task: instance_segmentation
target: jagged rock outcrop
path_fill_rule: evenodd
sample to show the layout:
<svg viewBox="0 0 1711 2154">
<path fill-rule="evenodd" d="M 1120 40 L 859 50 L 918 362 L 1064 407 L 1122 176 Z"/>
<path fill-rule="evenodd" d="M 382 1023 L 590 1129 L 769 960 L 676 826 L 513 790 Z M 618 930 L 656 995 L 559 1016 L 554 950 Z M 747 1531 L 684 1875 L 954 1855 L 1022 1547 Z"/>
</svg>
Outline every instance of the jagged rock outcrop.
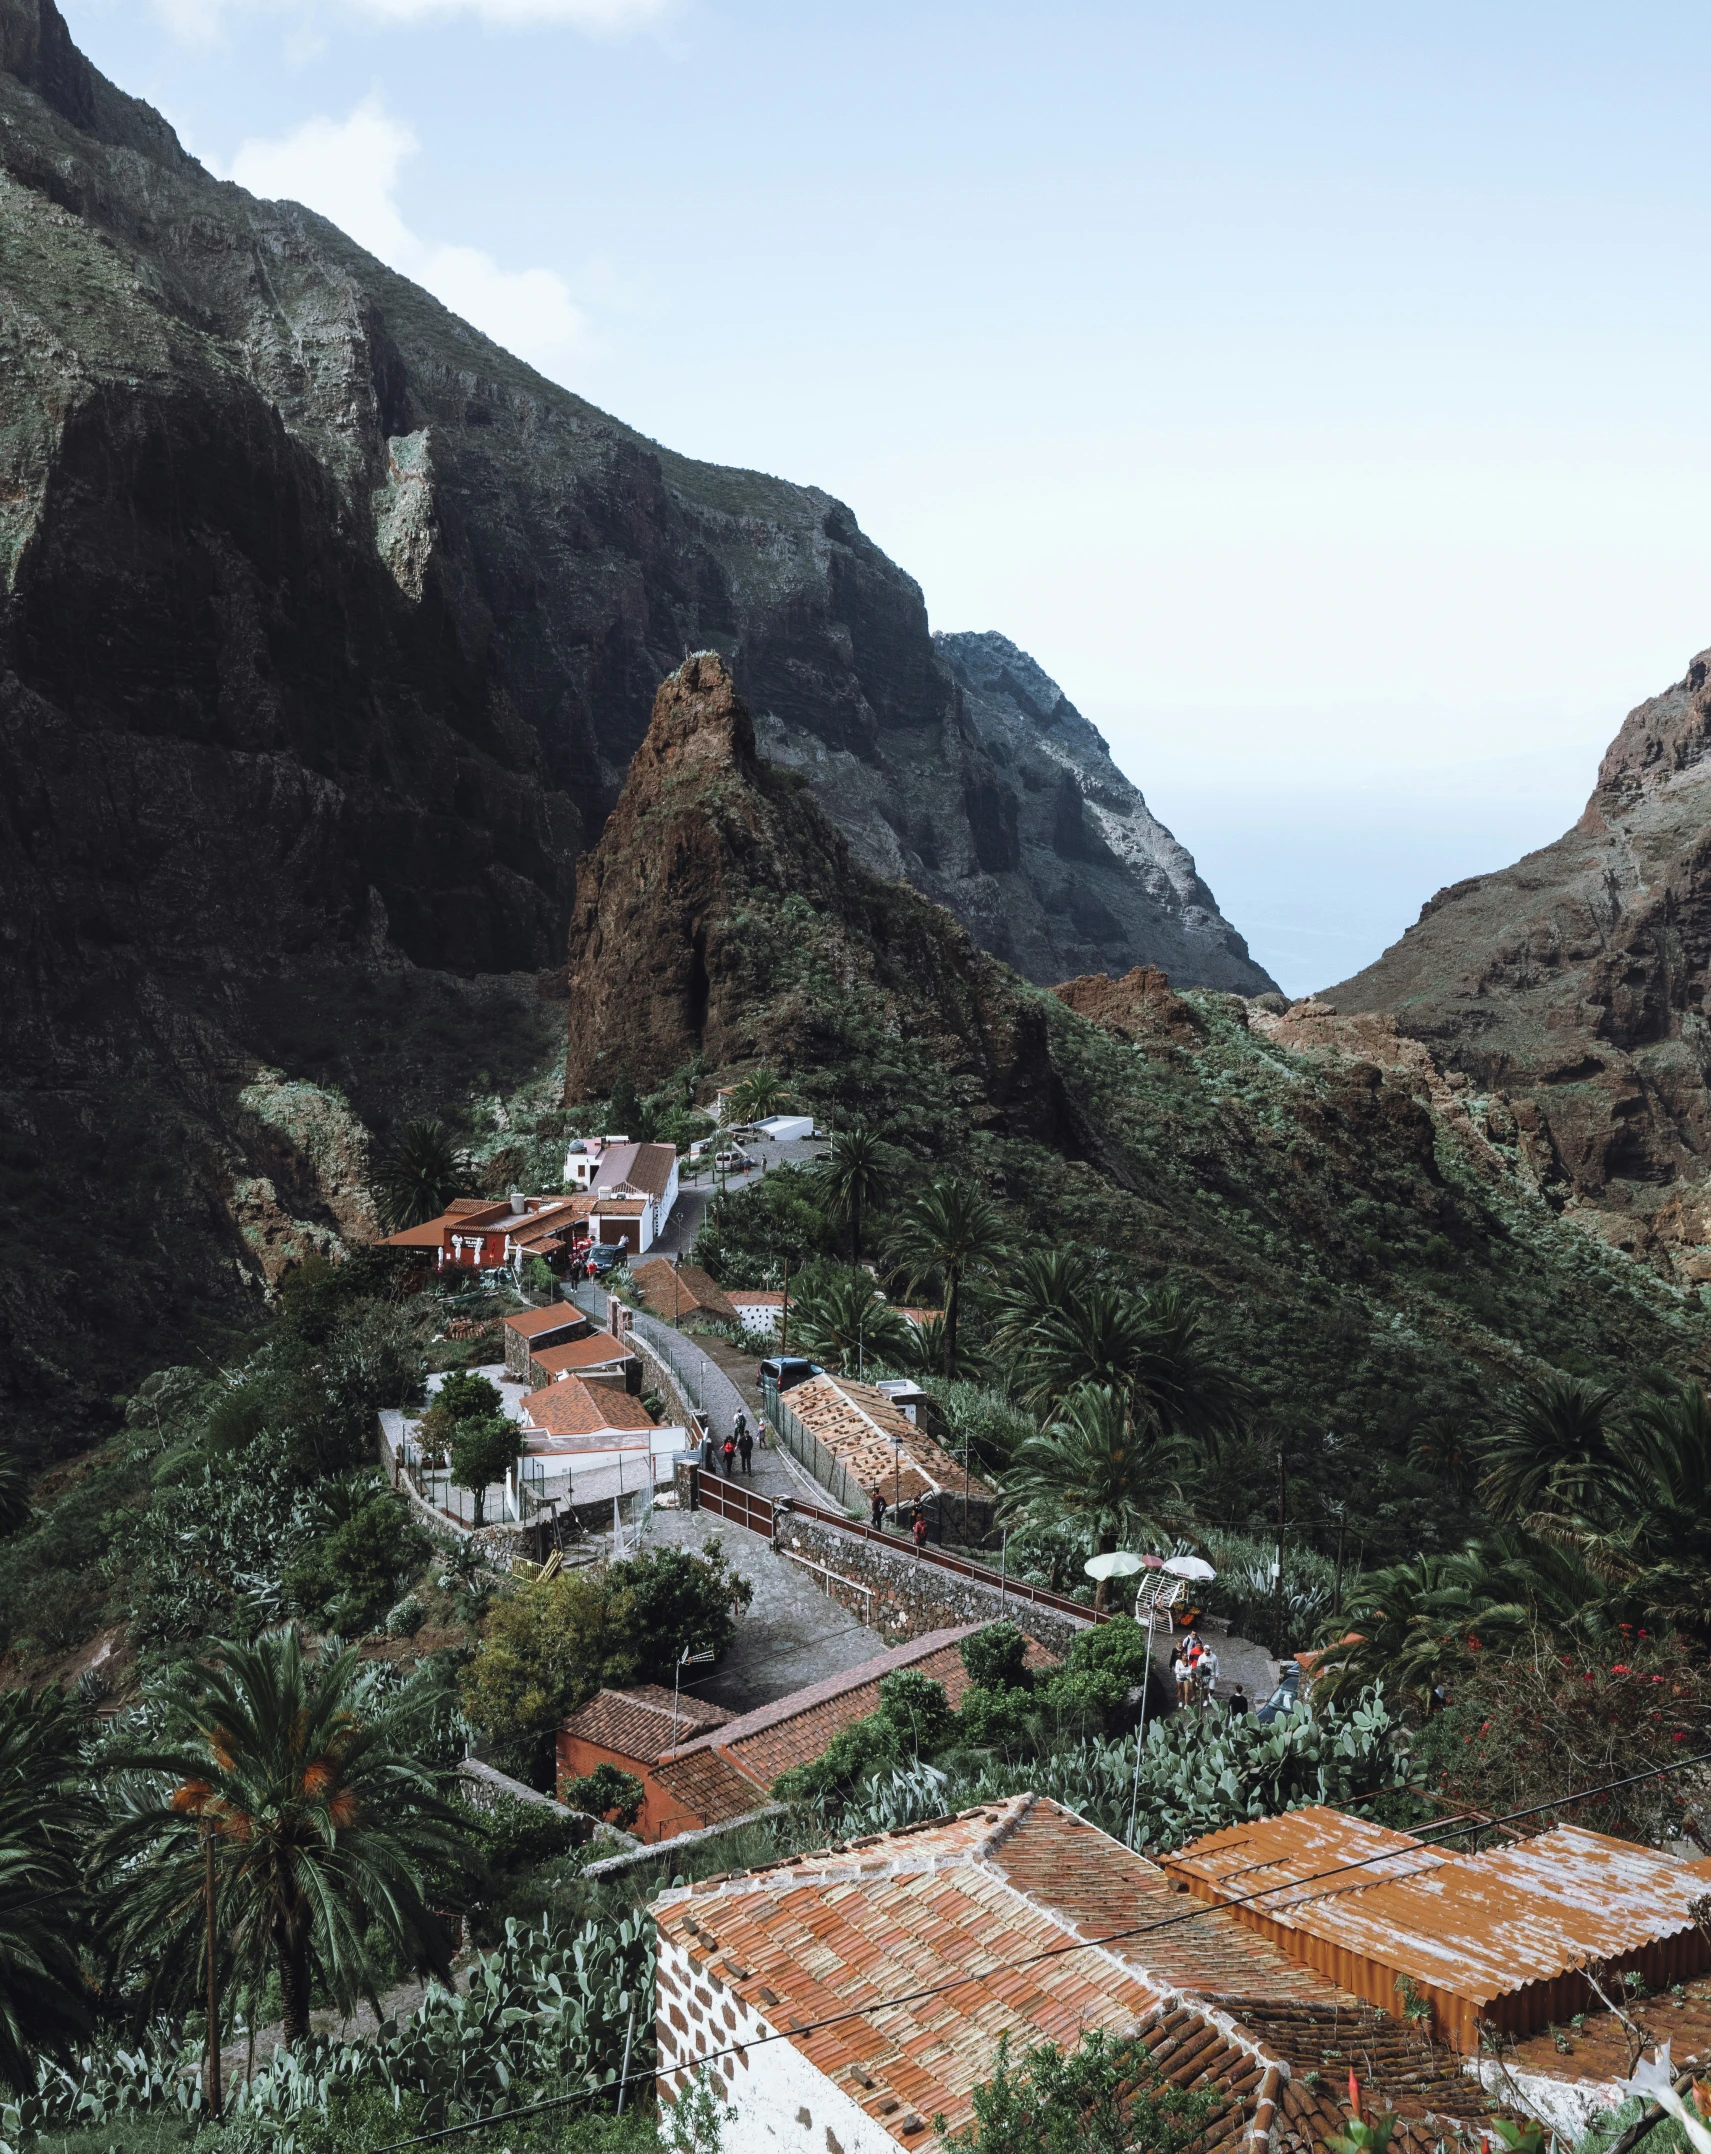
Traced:
<svg viewBox="0 0 1711 2154">
<path fill-rule="evenodd" d="M 1029 877 L 1028 815 L 931 638 L 921 591 L 821 490 L 678 458 L 531 371 L 311 213 L 213 180 L 156 114 L 107 83 L 76 50 L 52 0 L 0 0 L 0 1004 L 8 1014 L 0 1100 L 0 1413 L 35 1415 L 57 1443 L 196 1326 L 246 1319 L 279 1252 L 343 1235 L 313 1167 L 240 1098 L 260 1069 L 339 1086 L 368 1127 L 465 1092 L 538 1043 L 531 977 L 559 960 L 580 852 L 595 841 L 646 727 L 655 686 L 688 648 L 717 647 L 774 735 L 883 776 L 906 768 L 910 815 L 931 818 L 944 861 L 979 861 L 992 829 L 1017 831 L 1024 856 L 1004 887 L 1043 978 L 1090 963 L 1088 938 Z M 1130 914 L 1104 898 L 1118 928 L 1094 952 L 1110 966 L 1149 957 L 1147 904 Z M 984 872 L 934 885 L 982 931 Z M 82 1283 L 104 1279 L 98 1322 Z"/>
<path fill-rule="evenodd" d="M 1320 1001 L 1341 1013 L 1380 1009 L 1472 1083 L 1471 1106 L 1504 1141 L 1521 1146 L 1546 1193 L 1602 1238 L 1651 1257 L 1685 1280 L 1711 1279 L 1711 1041 L 1705 1002 L 1711 958 L 1711 653 L 1701 654 L 1674 687 L 1632 711 L 1604 758 L 1588 806 L 1572 831 L 1509 868 L 1438 891 L 1403 938 L 1365 971 L 1325 991 Z"/>
<path fill-rule="evenodd" d="M 950 1085 L 971 1122 L 1075 1149 L 1081 1133 L 1051 1062 L 1044 1008 L 945 911 L 906 886 L 869 875 L 801 780 L 758 755 L 753 722 L 722 657 L 695 654 L 661 684 L 648 733 L 598 847 L 580 865 L 565 968 L 570 1012 L 566 1100 L 605 1096 L 621 1066 L 645 1088 L 701 1054 L 715 1067 L 764 1056 L 787 1075 L 831 1071 L 849 1099 L 864 1052 L 912 1057 L 932 1073 L 875 1106 L 894 1117 L 907 1098 Z"/>
<path fill-rule="evenodd" d="M 1258 994 L 1273 984 L 1218 909 L 1187 851 L 1151 814 L 1142 795 L 1115 765 L 1104 740 L 1035 661 L 1001 634 L 934 634 L 933 647 L 951 685 L 942 712 L 930 725 L 905 718 L 876 730 L 863 751 L 826 739 L 811 721 L 792 725 L 771 711 L 756 717 L 763 752 L 805 776 L 864 864 L 879 875 L 904 878 L 957 913 L 981 943 L 1033 981 L 1046 984 L 1084 970 L 1124 970 L 1143 958 L 1183 984 Z"/>
</svg>

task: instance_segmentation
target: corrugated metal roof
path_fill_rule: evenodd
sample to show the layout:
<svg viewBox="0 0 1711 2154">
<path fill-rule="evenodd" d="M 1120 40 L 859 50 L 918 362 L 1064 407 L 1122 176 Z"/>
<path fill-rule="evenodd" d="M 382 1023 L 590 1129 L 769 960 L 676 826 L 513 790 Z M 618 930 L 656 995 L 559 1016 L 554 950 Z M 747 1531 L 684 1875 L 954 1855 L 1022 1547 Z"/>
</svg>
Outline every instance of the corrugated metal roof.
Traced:
<svg viewBox="0 0 1711 2154">
<path fill-rule="evenodd" d="M 1243 1912 L 1286 1941 L 1291 1932 L 1477 2007 L 1570 1974 L 1585 1955 L 1617 1960 L 1695 1928 L 1687 1904 L 1706 1889 L 1711 1864 L 1685 1864 L 1646 1848 L 1569 1825 L 1481 1855 L 1446 1855 L 1415 1840 L 1320 1806 L 1207 1836 L 1166 1859 L 1166 1867 L 1218 1901 L 1247 1901 Z"/>
</svg>

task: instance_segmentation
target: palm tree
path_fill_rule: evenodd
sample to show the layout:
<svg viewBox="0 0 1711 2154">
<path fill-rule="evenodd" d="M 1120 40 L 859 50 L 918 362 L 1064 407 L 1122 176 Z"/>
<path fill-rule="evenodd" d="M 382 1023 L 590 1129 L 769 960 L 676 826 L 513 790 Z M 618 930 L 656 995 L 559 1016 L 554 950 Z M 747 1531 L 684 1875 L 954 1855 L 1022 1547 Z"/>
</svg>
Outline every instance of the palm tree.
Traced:
<svg viewBox="0 0 1711 2154">
<path fill-rule="evenodd" d="M 105 1836 L 102 1853 L 119 1905 L 115 1939 L 125 1961 L 150 1965 L 161 1984 L 195 1955 L 183 1951 L 205 1922 L 204 1866 L 208 1838 L 212 1840 L 218 1927 L 228 1963 L 251 1996 L 259 1992 L 270 1960 L 278 1970 L 286 2041 L 307 2035 L 314 1980 L 347 2012 L 376 1986 L 365 1935 L 373 1927 L 414 1967 L 445 1975 L 450 1965 L 450 1942 L 427 1902 L 429 1865 L 463 1866 L 466 1844 L 437 1792 L 437 1776 L 401 1745 L 412 1732 L 410 1710 L 364 1723 L 352 1695 L 361 1669 L 353 1651 L 311 1656 L 295 1627 L 263 1634 L 253 1645 L 219 1643 L 207 1666 L 172 1678 L 158 1700 L 162 1747 L 124 1759 L 121 1768 L 144 1777 L 121 1790 L 126 1812 Z"/>
<path fill-rule="evenodd" d="M 390 1232 L 427 1222 L 443 1213 L 453 1198 L 467 1193 L 472 1176 L 471 1163 L 440 1122 L 429 1117 L 407 1121 L 393 1146 L 372 1176 L 371 1187 L 379 1217 Z"/>
<path fill-rule="evenodd" d="M 37 1697 L 22 1689 L 0 1693 L 0 2077 L 18 2092 L 34 2088 L 39 2053 L 65 2055 L 92 2022 L 93 1993 L 80 1965 L 75 1939 L 82 1908 L 79 1845 L 91 1813 L 82 1786 L 76 1713 L 61 1692 L 49 1689 Z"/>
<path fill-rule="evenodd" d="M 1032 1244 L 1017 1257 L 1005 1284 L 996 1295 L 996 1320 L 991 1341 L 997 1354 L 1012 1364 L 1020 1364 L 1027 1355 L 1037 1328 L 1047 1317 L 1066 1308 L 1080 1292 L 1086 1277 L 1086 1258 L 1060 1245 Z"/>
<path fill-rule="evenodd" d="M 869 1360 L 899 1364 L 907 1357 L 909 1325 L 879 1291 L 866 1273 L 826 1269 L 819 1278 L 793 1298 L 792 1325 L 796 1349 L 845 1373 L 863 1366 Z"/>
<path fill-rule="evenodd" d="M 970 1276 L 986 1271 L 1008 1253 L 1003 1221 L 997 1207 L 974 1184 L 956 1175 L 934 1181 L 899 1221 L 890 1252 L 892 1264 L 906 1276 L 910 1293 L 929 1287 L 943 1294 L 943 1373 L 947 1378 L 956 1374 L 958 1325 L 963 1288 Z"/>
<path fill-rule="evenodd" d="M 737 1084 L 730 1101 L 732 1122 L 741 1124 L 761 1121 L 777 1112 L 787 1096 L 780 1076 L 762 1064 Z"/>
<path fill-rule="evenodd" d="M 1083 1524 L 1089 1536 L 1089 1555 L 1108 1553 L 1124 1541 L 1142 1535 L 1156 1539 L 1169 1537 L 1180 1492 L 1176 1479 L 1189 1460 L 1186 1444 L 1150 1417 L 1134 1418 L 1129 1397 L 1109 1385 L 1079 1387 L 1064 1403 L 1061 1414 L 1045 1430 L 1021 1443 L 1004 1484 L 1009 1505 L 1042 1503 Z M 1100 1582 L 1095 1606 L 1103 1606 L 1107 1582 Z"/>
<path fill-rule="evenodd" d="M 1234 1426 L 1243 1402 L 1243 1387 L 1226 1366 L 1203 1311 L 1186 1305 L 1174 1285 L 1141 1293 L 1112 1280 L 1094 1278 L 1075 1286 L 1042 1309 L 1031 1329 L 1013 1325 L 1022 1398 L 1036 1407 L 1050 1407 L 1086 1385 L 1108 1386 L 1126 1399 L 1131 1416 L 1150 1415 L 1165 1432 L 1199 1438 L 1222 1433 Z"/>
<path fill-rule="evenodd" d="M 870 1126 L 855 1125 L 834 1135 L 816 1172 L 835 1215 L 848 1220 L 851 1231 L 851 1266 L 858 1267 L 861 1260 L 861 1230 L 863 1213 L 884 1198 L 896 1180 L 900 1165 L 898 1154 Z"/>
<path fill-rule="evenodd" d="M 1509 1395 L 1496 1430 L 1484 1448 L 1485 1473 L 1477 1492 L 1488 1509 L 1499 1519 L 1522 1519 L 1541 1524 L 1573 1513 L 1609 1465 L 1612 1418 L 1617 1396 L 1614 1387 L 1554 1373 Z"/>
</svg>

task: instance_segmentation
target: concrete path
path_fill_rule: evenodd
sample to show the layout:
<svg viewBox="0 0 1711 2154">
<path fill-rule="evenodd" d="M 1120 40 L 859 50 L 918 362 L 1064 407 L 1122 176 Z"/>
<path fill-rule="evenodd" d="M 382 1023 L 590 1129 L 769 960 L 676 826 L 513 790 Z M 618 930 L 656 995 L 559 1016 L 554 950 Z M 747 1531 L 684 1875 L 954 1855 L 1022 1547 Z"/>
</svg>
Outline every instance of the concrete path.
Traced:
<svg viewBox="0 0 1711 2154">
<path fill-rule="evenodd" d="M 880 1655 L 891 1642 L 863 1625 L 820 1590 L 814 1574 L 781 1555 L 759 1537 L 709 1513 L 655 1509 L 648 1535 L 652 1543 L 700 1549 L 716 1535 L 728 1560 L 753 1586 L 752 1606 L 739 1619 L 738 1638 L 718 1666 L 690 1687 L 694 1694 L 741 1713 Z"/>
</svg>

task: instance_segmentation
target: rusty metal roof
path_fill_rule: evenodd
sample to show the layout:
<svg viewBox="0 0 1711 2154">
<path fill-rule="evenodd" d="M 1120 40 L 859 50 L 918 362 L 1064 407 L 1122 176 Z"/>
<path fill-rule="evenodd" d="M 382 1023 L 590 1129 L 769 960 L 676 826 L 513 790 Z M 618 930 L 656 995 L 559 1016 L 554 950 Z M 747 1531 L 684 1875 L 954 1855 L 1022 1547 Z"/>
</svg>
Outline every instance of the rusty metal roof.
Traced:
<svg viewBox="0 0 1711 2154">
<path fill-rule="evenodd" d="M 1585 1954 L 1614 1959 L 1695 1927 L 1687 1905 L 1711 1884 L 1711 1864 L 1685 1864 L 1647 1848 L 1568 1825 L 1484 1854 L 1450 1857 L 1415 1840 L 1317 1806 L 1210 1836 L 1168 1857 L 1166 1866 L 1225 1904 L 1263 1894 L 1249 1905 L 1281 1932 L 1293 1930 L 1479 2005 L 1569 1972 Z M 1360 1870 L 1345 1867 L 1375 1854 L 1382 1859 Z"/>
</svg>

